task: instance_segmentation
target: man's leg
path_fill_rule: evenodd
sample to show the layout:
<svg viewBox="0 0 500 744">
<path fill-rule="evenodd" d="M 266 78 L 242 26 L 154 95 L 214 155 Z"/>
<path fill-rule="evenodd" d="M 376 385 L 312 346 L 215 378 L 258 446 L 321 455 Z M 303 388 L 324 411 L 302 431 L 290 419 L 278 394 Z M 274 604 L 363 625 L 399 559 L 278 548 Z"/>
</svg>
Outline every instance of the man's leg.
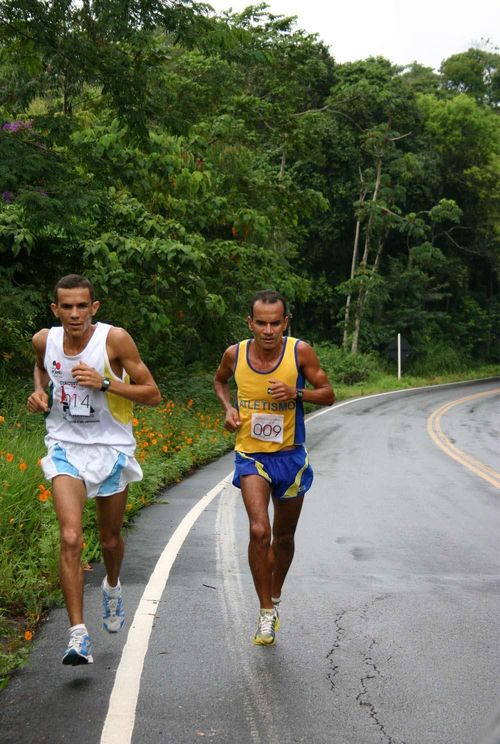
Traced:
<svg viewBox="0 0 500 744">
<path fill-rule="evenodd" d="M 273 499 L 274 509 L 274 514 L 272 538 L 273 565 L 272 578 L 272 597 L 280 598 L 283 584 L 293 559 L 295 548 L 294 536 L 302 508 L 304 497 L 300 496 L 287 501 L 283 500 Z"/>
<path fill-rule="evenodd" d="M 83 623 L 83 572 L 81 564 L 81 553 L 83 545 L 82 516 L 86 498 L 86 491 L 82 481 L 66 475 L 59 475 L 52 479 L 53 497 L 56 514 L 59 523 L 61 544 L 60 561 L 60 580 L 65 600 L 68 615 L 71 627 Z"/>
<path fill-rule="evenodd" d="M 96 497 L 96 507 L 98 520 L 100 539 L 107 575 L 102 583 L 103 601 L 102 610 L 103 626 L 110 634 L 120 631 L 124 624 L 125 618 L 121 586 L 119 582 L 119 575 L 124 553 L 124 543 L 121 533 L 123 518 L 127 497 L 127 488 L 120 492 L 106 497 Z"/>
<path fill-rule="evenodd" d="M 109 585 L 114 588 L 117 584 L 124 553 L 124 542 L 121 533 L 127 498 L 127 488 L 120 492 L 106 497 L 96 497 L 96 509 L 100 541 Z"/>
<path fill-rule="evenodd" d="M 255 475 L 241 476 L 240 484 L 243 500 L 249 519 L 250 541 L 249 539 L 248 555 L 249 563 L 256 591 L 259 598 L 261 608 L 273 609 L 273 604 L 271 600 L 271 583 L 273 563 L 273 553 L 271 547 L 271 528 L 268 510 L 270 495 L 270 485 L 263 477 Z"/>
</svg>

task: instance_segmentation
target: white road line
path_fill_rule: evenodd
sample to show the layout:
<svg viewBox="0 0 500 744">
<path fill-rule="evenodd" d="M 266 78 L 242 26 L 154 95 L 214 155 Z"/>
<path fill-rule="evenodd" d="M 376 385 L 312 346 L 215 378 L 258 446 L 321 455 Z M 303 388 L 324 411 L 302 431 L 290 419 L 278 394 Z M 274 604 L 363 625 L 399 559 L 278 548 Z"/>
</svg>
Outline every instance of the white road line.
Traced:
<svg viewBox="0 0 500 744">
<path fill-rule="evenodd" d="M 205 509 L 231 480 L 231 472 L 204 496 L 188 513 L 181 522 L 166 545 L 155 567 L 142 596 L 132 622 L 117 671 L 108 709 L 99 744 L 130 744 L 132 737 L 136 714 L 136 709 L 143 666 L 158 604 L 165 588 L 172 566 L 182 546 L 192 527 Z M 401 393 L 474 382 L 487 381 L 498 378 L 484 378 L 440 385 L 416 387 L 403 389 L 353 398 L 308 416 L 307 421 L 359 401 Z"/>
<path fill-rule="evenodd" d="M 158 604 L 165 588 L 171 568 L 186 538 L 195 522 L 204 510 L 230 481 L 231 473 L 206 494 L 188 513 L 181 522 L 165 547 L 154 569 L 140 601 L 130 628 L 117 671 L 108 710 L 101 737 L 101 744 L 129 744 L 132 737 L 135 720 L 137 703 L 143 666 Z"/>
</svg>

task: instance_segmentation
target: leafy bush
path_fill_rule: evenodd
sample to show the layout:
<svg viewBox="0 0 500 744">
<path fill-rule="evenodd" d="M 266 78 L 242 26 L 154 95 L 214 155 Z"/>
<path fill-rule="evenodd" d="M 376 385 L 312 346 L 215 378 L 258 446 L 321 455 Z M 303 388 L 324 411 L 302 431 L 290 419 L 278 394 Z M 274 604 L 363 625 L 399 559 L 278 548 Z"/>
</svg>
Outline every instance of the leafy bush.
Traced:
<svg viewBox="0 0 500 744">
<path fill-rule="evenodd" d="M 471 360 L 465 352 L 463 348 L 458 348 L 442 341 L 437 340 L 429 342 L 420 350 L 416 349 L 408 366 L 408 370 L 411 374 L 416 375 L 451 373 L 457 372 L 466 369 L 470 366 Z"/>
<path fill-rule="evenodd" d="M 332 383 L 332 384 L 339 383 L 350 385 L 365 381 L 377 370 L 377 357 L 373 354 L 354 354 L 348 353 L 337 347 L 325 343 L 319 344 L 314 347 L 322 366 Z"/>
</svg>

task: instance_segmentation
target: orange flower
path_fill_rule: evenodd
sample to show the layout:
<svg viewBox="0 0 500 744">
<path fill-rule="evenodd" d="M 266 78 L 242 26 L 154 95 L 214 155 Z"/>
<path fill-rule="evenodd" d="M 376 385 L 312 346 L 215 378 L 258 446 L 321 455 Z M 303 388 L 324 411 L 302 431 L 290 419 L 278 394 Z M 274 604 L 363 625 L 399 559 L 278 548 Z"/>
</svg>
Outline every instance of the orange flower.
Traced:
<svg viewBox="0 0 500 744">
<path fill-rule="evenodd" d="M 139 424 L 139 420 L 138 419 L 134 417 L 132 420 L 132 423 L 134 427 L 138 425 Z"/>
<path fill-rule="evenodd" d="M 194 401 L 191 399 L 187 401 L 187 407 L 190 408 L 192 407 Z"/>
<path fill-rule="evenodd" d="M 4 416 L 0 416 L 0 424 L 1 424 L 5 422 L 5 418 Z"/>
<path fill-rule="evenodd" d="M 18 466 L 20 471 L 24 471 L 27 469 L 28 465 L 23 461 L 21 461 Z"/>
<path fill-rule="evenodd" d="M 189 438 L 186 439 L 187 444 L 192 444 L 193 440 L 190 436 Z"/>
<path fill-rule="evenodd" d="M 6 459 L 8 462 L 12 462 L 14 459 L 14 455 L 10 453 L 7 453 L 6 455 Z"/>
<path fill-rule="evenodd" d="M 41 502 L 45 502 L 49 499 L 50 495 L 50 491 L 48 490 L 43 490 L 45 491 L 41 491 L 38 497 Z"/>
<path fill-rule="evenodd" d="M 26 630 L 24 634 L 24 639 L 27 641 L 31 641 L 33 637 L 33 635 L 32 631 L 28 630 Z"/>
<path fill-rule="evenodd" d="M 163 452 L 167 453 L 169 449 L 170 448 L 166 445 L 163 445 L 162 448 Z"/>
<path fill-rule="evenodd" d="M 156 445 L 157 443 L 157 439 L 155 438 L 151 440 L 151 444 Z"/>
</svg>

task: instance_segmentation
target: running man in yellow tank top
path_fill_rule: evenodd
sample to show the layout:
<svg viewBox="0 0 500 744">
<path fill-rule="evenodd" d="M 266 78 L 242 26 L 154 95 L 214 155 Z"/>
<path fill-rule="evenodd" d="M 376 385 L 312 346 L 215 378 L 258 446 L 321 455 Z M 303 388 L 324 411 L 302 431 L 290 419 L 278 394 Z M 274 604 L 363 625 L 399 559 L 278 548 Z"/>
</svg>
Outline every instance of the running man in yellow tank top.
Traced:
<svg viewBox="0 0 500 744">
<path fill-rule="evenodd" d="M 313 475 L 305 445 L 303 401 L 320 405 L 331 405 L 335 399 L 334 392 L 311 346 L 303 341 L 284 335 L 289 323 L 285 300 L 277 291 L 263 289 L 252 297 L 248 325 L 254 338 L 233 345 L 226 349 L 214 378 L 214 390 L 225 411 L 225 428 L 236 433 L 234 485 L 240 488 L 250 524 L 249 563 L 260 604 L 258 626 L 253 640 L 256 645 L 270 645 L 274 643 L 279 624 L 278 608 L 283 584 L 294 556 L 294 537 L 305 494 L 312 484 Z M 233 376 L 237 387 L 236 402 L 232 403 L 229 382 Z M 272 496 L 275 516 L 271 527 L 269 504 Z M 312 387 L 306 389 L 306 380 Z"/>
</svg>

